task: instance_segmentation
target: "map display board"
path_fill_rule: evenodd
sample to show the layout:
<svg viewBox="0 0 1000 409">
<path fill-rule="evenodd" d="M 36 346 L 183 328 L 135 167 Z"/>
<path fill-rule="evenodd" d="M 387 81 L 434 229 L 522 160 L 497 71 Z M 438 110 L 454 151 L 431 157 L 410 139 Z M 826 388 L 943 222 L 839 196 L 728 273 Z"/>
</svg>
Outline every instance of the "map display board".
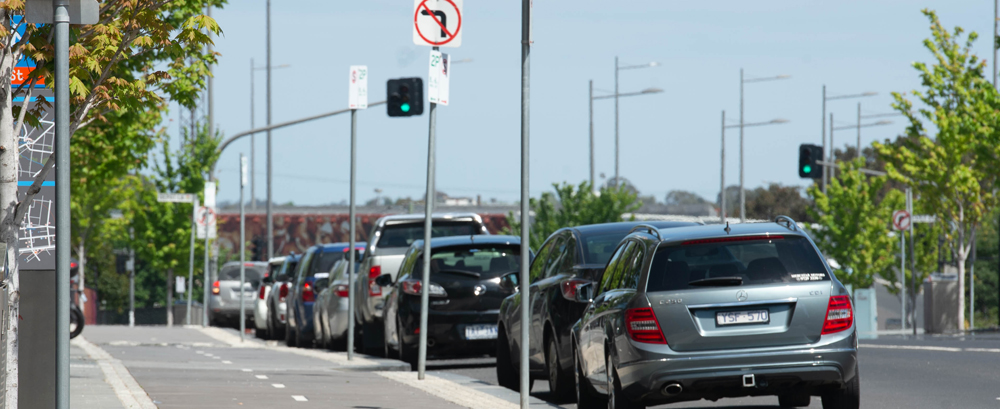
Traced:
<svg viewBox="0 0 1000 409">
<path fill-rule="evenodd" d="M 46 176 L 40 191 L 30 203 L 18 235 L 18 256 L 21 270 L 55 270 L 55 264 L 55 171 L 51 170 Z M 54 114 L 50 109 L 41 120 L 38 127 L 24 126 L 18 137 L 19 170 L 18 177 L 18 200 L 23 200 L 29 188 L 42 169 L 46 161 L 52 155 L 55 141 Z M 52 101 L 52 92 L 47 89 L 35 90 L 34 94 Z M 29 106 L 35 102 L 29 102 Z"/>
</svg>

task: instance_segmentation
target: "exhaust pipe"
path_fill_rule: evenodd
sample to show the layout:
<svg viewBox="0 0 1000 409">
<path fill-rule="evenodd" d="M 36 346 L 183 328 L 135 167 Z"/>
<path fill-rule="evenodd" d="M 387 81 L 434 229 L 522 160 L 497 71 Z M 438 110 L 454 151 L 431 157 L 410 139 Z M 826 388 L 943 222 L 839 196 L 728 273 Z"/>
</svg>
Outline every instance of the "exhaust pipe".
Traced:
<svg viewBox="0 0 1000 409">
<path fill-rule="evenodd" d="M 677 382 L 668 384 L 662 389 L 662 393 L 667 396 L 674 396 L 680 394 L 683 390 L 683 386 Z"/>
</svg>

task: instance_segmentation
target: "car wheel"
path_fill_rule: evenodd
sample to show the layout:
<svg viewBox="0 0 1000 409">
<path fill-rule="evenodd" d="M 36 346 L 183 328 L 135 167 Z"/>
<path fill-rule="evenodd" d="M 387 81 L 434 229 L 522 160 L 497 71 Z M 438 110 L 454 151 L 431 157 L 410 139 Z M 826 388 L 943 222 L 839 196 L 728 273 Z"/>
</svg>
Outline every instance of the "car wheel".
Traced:
<svg viewBox="0 0 1000 409">
<path fill-rule="evenodd" d="M 807 395 L 803 395 L 778 395 L 779 406 L 783 408 L 806 407 L 810 405 L 811 401 L 811 396 Z"/>
<path fill-rule="evenodd" d="M 607 406 L 607 401 L 606 397 L 600 395 L 595 392 L 589 382 L 584 375 L 582 371 L 582 367 L 579 363 L 577 356 L 574 351 L 574 375 L 576 386 L 577 409 L 600 409 Z"/>
<path fill-rule="evenodd" d="M 860 372 L 856 370 L 856 374 L 853 380 L 847 383 L 843 389 L 828 393 L 822 396 L 822 405 L 824 409 L 858 409 L 860 406 Z"/>
<path fill-rule="evenodd" d="M 497 357 L 496 372 L 499 385 L 515 391 L 519 391 L 519 375 L 514 367 L 511 352 L 510 345 L 505 331 L 501 328 L 498 332 L 497 349 Z"/>
<path fill-rule="evenodd" d="M 572 375 L 560 367 L 556 340 L 550 339 L 548 343 L 546 359 L 548 372 L 548 381 L 551 394 L 556 402 L 571 402 L 575 395 Z"/>
<path fill-rule="evenodd" d="M 278 331 L 277 319 L 276 315 L 270 315 L 269 322 L 269 326 L 268 330 L 270 335 L 272 339 L 279 340 L 285 338 L 285 333 L 282 331 Z"/>
<path fill-rule="evenodd" d="M 285 342 L 288 347 L 298 347 L 298 341 L 296 335 L 296 331 L 293 331 L 290 327 L 286 327 L 285 332 Z"/>
<path fill-rule="evenodd" d="M 606 367 L 608 384 L 607 387 L 609 392 L 607 404 L 608 409 L 645 409 L 644 405 L 636 404 L 628 400 L 626 396 L 622 392 L 622 388 L 620 380 L 614 367 L 611 355 L 606 352 Z"/>
<path fill-rule="evenodd" d="M 405 344 L 402 335 L 402 329 L 397 318 L 398 353 L 398 357 L 400 361 L 410 364 L 411 370 L 412 371 L 418 370 L 418 362 L 417 351 Z M 386 347 L 386 355 L 388 358 L 388 347 Z M 387 341 L 385 345 L 389 345 Z"/>
</svg>

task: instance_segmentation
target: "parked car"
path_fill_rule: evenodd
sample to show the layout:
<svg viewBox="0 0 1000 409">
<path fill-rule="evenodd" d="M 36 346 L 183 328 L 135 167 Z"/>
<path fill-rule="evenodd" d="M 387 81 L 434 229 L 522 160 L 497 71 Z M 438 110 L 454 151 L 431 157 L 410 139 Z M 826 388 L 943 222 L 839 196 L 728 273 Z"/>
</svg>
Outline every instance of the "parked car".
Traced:
<svg viewBox="0 0 1000 409">
<path fill-rule="evenodd" d="M 413 242 L 424 239 L 424 216 L 416 214 L 385 216 L 377 220 L 371 231 L 365 254 L 361 262 L 361 275 L 356 281 L 355 313 L 357 321 L 355 339 L 359 351 L 366 353 L 379 354 L 384 351 L 383 325 L 382 321 L 384 297 L 381 287 L 374 283 L 374 279 L 383 274 L 389 274 L 394 280 L 405 254 Z M 443 213 L 432 215 L 433 224 L 432 237 L 463 236 L 490 234 L 479 215 L 472 213 Z"/>
<path fill-rule="evenodd" d="M 596 293 L 573 332 L 580 408 L 637 408 L 681 401 L 748 396 L 777 395 L 781 407 L 809 406 L 811 396 L 821 396 L 824 409 L 859 408 L 860 392 L 856 337 L 852 301 L 846 288 L 832 274 L 815 244 L 790 218 L 781 216 L 773 223 L 698 226 L 670 229 L 638 228 L 617 247 L 599 284 L 587 284 L 577 289 L 578 298 L 587 300 L 595 287 Z"/>
<path fill-rule="evenodd" d="M 428 356 L 447 357 L 466 357 L 492 354 L 496 351 L 497 317 L 501 301 L 514 291 L 500 287 L 500 277 L 519 271 L 521 255 L 520 238 L 511 236 L 460 236 L 431 239 L 428 319 L 426 331 Z M 375 280 L 378 285 L 388 287 L 384 313 L 385 352 L 388 357 L 391 351 L 395 351 L 399 359 L 415 367 L 420 326 L 422 280 L 424 276 L 424 250 L 423 239 L 413 243 L 407 251 L 397 277 L 385 273 Z"/>
<path fill-rule="evenodd" d="M 226 262 L 220 270 L 217 278 L 212 285 L 209 309 L 209 325 L 217 326 L 222 324 L 239 326 L 240 306 L 240 296 L 244 301 L 244 311 L 245 317 L 252 325 L 255 291 L 260 284 L 267 270 L 267 263 L 261 262 L 249 262 L 243 263 L 245 280 L 241 290 L 240 279 L 240 261 Z"/>
<path fill-rule="evenodd" d="M 319 291 L 314 306 L 314 327 L 317 333 L 317 342 L 322 348 L 337 350 L 346 350 L 348 324 L 350 319 L 348 305 L 348 289 L 350 282 L 348 274 L 349 259 L 345 258 L 335 263 L 325 284 L 317 282 L 316 287 Z M 356 275 L 361 264 L 356 259 L 354 271 Z M 357 245 L 363 247 L 366 243 L 357 243 Z"/>
<path fill-rule="evenodd" d="M 275 276 L 281 269 L 286 257 L 282 256 L 273 258 L 268 261 L 268 269 L 258 289 L 258 295 L 254 302 L 254 319 L 255 335 L 260 338 L 267 339 L 273 337 L 268 327 L 269 311 L 267 300 L 273 287 Z"/>
<path fill-rule="evenodd" d="M 301 256 L 293 253 L 284 257 L 282 264 L 268 278 L 272 281 L 268 286 L 272 289 L 265 294 L 264 304 L 266 304 L 267 318 L 265 322 L 267 326 L 267 333 L 269 338 L 274 339 L 283 340 L 285 336 L 287 316 L 287 310 L 286 299 L 291 288 L 291 281 L 294 277 Z"/>
<path fill-rule="evenodd" d="M 529 366 L 532 378 L 548 379 L 551 393 L 557 401 L 572 400 L 575 396 L 570 330 L 573 324 L 582 316 L 586 303 L 576 300 L 577 287 L 601 279 L 606 265 L 617 245 L 639 222 L 620 222 L 580 226 L 560 229 L 550 235 L 540 248 L 530 267 L 531 329 L 529 351 Z M 520 331 L 521 312 L 520 295 L 516 294 L 505 300 L 500 308 L 497 375 L 501 385 L 515 390 L 519 388 L 518 369 L 521 346 Z M 658 228 L 669 228 L 698 225 L 690 222 L 663 222 L 649 223 Z M 504 284 L 510 286 L 517 282 L 518 277 L 514 276 L 509 280 L 504 280 Z"/>
<path fill-rule="evenodd" d="M 289 288 L 289 292 L 286 298 L 287 312 L 287 325 L 285 337 L 287 346 L 311 347 L 315 338 L 313 322 L 313 309 L 317 291 L 314 285 L 315 280 L 328 277 L 329 272 L 335 263 L 345 257 L 349 248 L 349 243 L 335 243 L 331 244 L 317 245 L 311 247 L 303 254 Z"/>
</svg>

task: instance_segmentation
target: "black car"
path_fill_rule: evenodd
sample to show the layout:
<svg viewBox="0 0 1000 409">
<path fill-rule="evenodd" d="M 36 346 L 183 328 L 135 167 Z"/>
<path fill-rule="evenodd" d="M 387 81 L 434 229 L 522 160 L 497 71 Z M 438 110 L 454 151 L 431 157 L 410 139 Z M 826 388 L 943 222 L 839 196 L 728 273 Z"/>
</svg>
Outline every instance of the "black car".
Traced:
<svg viewBox="0 0 1000 409">
<path fill-rule="evenodd" d="M 571 327 L 582 315 L 587 304 L 576 300 L 577 288 L 601 279 L 608 261 L 620 242 L 639 222 L 620 222 L 563 228 L 552 234 L 540 248 L 530 267 L 531 326 L 529 353 L 529 366 L 532 379 L 548 379 L 552 393 L 557 400 L 571 400 L 575 392 L 571 343 Z M 497 348 L 497 374 L 500 385 L 515 390 L 519 389 L 520 323 L 520 294 L 516 293 L 505 300 L 500 308 Z M 667 228 L 698 225 L 690 222 L 661 222 L 642 223 L 660 228 Z"/>
<path fill-rule="evenodd" d="M 503 289 L 500 284 L 501 277 L 517 274 L 520 269 L 520 239 L 516 237 L 478 235 L 436 238 L 431 240 L 432 251 L 427 332 L 427 355 L 438 357 L 465 357 L 491 354 L 496 351 L 498 309 L 503 299 L 513 292 L 513 288 Z M 391 286 L 387 294 L 384 312 L 385 349 L 388 356 L 390 350 L 397 352 L 399 359 L 415 366 L 419 334 L 424 244 L 422 240 L 413 243 L 407 252 L 394 283 L 390 274 L 380 275 L 375 282 L 382 286 Z"/>
</svg>

